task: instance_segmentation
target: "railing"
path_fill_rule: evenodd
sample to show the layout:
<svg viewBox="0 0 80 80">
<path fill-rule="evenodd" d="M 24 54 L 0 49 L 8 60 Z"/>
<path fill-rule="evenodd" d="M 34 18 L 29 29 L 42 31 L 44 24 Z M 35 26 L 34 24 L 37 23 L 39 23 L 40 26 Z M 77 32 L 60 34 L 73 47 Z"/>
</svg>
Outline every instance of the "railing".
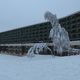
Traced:
<svg viewBox="0 0 80 80">
<path fill-rule="evenodd" d="M 26 43 L 24 44 L 0 44 L 0 46 L 32 46 L 36 43 Z M 70 44 L 72 46 L 76 45 L 80 45 L 80 41 L 71 41 Z M 46 43 L 48 46 L 52 46 L 54 44 L 52 43 Z"/>
<path fill-rule="evenodd" d="M 37 43 L 26 43 L 24 44 L 0 44 L 0 46 L 32 46 Z M 45 43 L 49 46 L 52 46 L 54 44 L 52 43 Z"/>
</svg>

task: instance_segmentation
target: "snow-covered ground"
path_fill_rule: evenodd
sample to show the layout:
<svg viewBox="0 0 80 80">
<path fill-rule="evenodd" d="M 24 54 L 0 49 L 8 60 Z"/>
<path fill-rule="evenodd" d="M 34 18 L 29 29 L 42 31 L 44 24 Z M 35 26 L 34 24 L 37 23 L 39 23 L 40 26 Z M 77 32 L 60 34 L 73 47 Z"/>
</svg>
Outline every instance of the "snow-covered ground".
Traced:
<svg viewBox="0 0 80 80">
<path fill-rule="evenodd" d="M 36 56 L 31 58 L 26 56 L 22 57 L 8 55 L 0 54 L 0 80 L 80 80 L 80 55 L 76 56 L 60 57 L 53 57 L 49 55 L 36 55 Z"/>
</svg>

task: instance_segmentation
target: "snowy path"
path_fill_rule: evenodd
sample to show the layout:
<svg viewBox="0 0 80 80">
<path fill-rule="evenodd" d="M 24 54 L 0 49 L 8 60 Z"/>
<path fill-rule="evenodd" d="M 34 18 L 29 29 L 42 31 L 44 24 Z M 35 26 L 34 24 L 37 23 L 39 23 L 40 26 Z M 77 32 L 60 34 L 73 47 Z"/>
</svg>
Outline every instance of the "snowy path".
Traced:
<svg viewBox="0 0 80 80">
<path fill-rule="evenodd" d="M 15 56 L 5 55 L 0 54 L 0 80 L 80 80 L 80 56 L 76 56 L 62 57 L 54 57 L 45 55 L 44 57 L 44 55 L 40 56 L 38 56 L 31 58 L 24 56 L 26 57 L 19 57 Z"/>
</svg>

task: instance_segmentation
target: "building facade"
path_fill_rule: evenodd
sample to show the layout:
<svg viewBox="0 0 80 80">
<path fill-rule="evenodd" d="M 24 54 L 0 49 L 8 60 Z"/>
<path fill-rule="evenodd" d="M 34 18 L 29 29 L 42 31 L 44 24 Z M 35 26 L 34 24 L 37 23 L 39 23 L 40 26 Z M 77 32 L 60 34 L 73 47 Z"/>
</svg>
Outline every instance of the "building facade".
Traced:
<svg viewBox="0 0 80 80">
<path fill-rule="evenodd" d="M 51 24 L 49 22 L 46 22 L 42 23 L 29 26 L 26 26 L 21 28 L 8 31 L 7 31 L 0 33 L 0 44 L 9 44 L 20 43 L 24 44 L 22 43 L 35 43 L 41 41 L 46 42 L 50 42 L 49 35 L 50 30 L 51 28 Z M 62 27 L 63 27 L 68 31 L 69 35 L 71 41 L 75 41 L 80 40 L 80 12 L 76 12 L 76 13 L 70 15 L 63 18 L 59 19 L 59 21 Z"/>
<path fill-rule="evenodd" d="M 76 41 L 80 40 L 80 11 L 75 13 L 60 19 L 61 26 L 63 27 L 68 31 L 69 35 L 71 41 Z"/>
<path fill-rule="evenodd" d="M 47 37 L 49 37 L 49 33 L 51 28 L 51 26 L 49 22 L 45 22 L 47 23 L 43 23 L 34 25 L 21 28 L 13 30 L 0 33 L 0 44 L 9 44 L 20 43 L 24 44 L 22 43 L 35 43 L 40 41 L 49 42 L 49 38 Z"/>
</svg>

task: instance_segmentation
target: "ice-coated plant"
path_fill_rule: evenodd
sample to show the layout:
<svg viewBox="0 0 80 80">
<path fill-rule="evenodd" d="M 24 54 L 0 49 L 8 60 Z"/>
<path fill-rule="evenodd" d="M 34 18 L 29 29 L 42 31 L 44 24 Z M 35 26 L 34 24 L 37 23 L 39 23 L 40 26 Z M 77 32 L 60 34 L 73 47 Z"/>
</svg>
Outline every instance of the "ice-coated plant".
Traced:
<svg viewBox="0 0 80 80">
<path fill-rule="evenodd" d="M 44 51 L 45 53 L 48 49 L 52 55 L 52 52 L 50 48 L 48 47 L 46 43 L 35 43 L 28 51 L 27 56 L 33 57 L 34 56 L 36 55 L 34 54 L 38 54 L 43 53 L 44 55 Z"/>
<path fill-rule="evenodd" d="M 49 11 L 45 13 L 44 18 L 50 22 L 52 26 L 51 31 L 50 29 L 49 39 L 50 37 L 53 43 L 54 49 L 54 51 L 57 51 L 57 53 L 61 53 L 60 54 L 66 50 L 68 50 L 70 47 L 70 42 L 69 38 L 68 33 L 65 29 L 66 28 L 62 28 L 61 25 L 60 25 L 56 15 L 54 15 L 50 12 Z"/>
</svg>

